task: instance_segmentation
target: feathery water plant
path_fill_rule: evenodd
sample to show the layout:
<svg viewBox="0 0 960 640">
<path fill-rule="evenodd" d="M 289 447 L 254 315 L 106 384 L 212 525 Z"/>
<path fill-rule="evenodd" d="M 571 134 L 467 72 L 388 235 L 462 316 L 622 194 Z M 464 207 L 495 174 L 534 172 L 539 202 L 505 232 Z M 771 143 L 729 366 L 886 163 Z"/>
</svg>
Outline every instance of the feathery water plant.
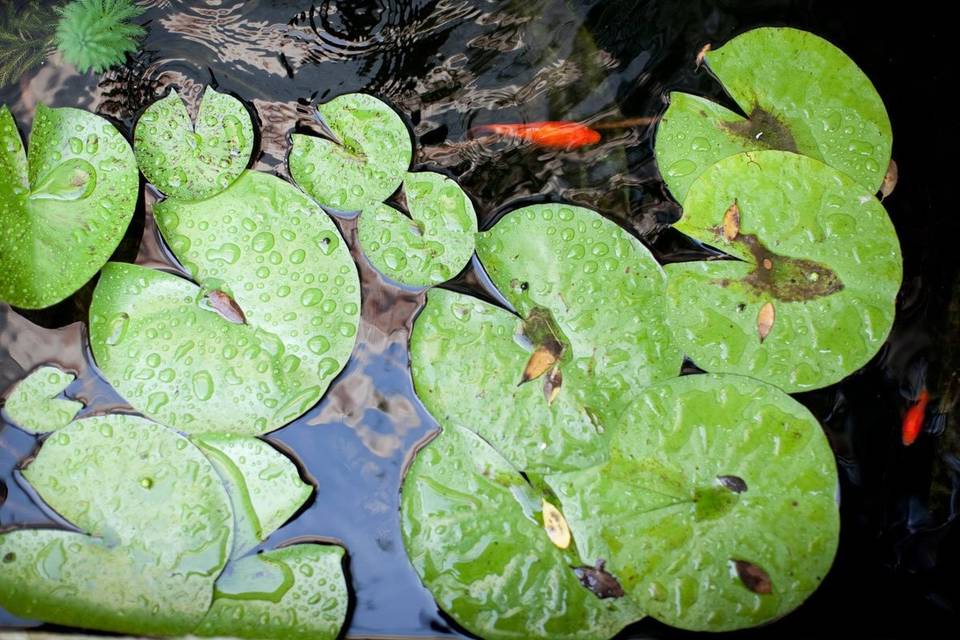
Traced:
<svg viewBox="0 0 960 640">
<path fill-rule="evenodd" d="M 42 63 L 48 53 L 53 47 L 54 28 L 50 10 L 35 4 L 28 3 L 19 8 L 15 3 L 3 3 L 0 7 L 0 86 L 14 83 L 28 70 Z"/>
<path fill-rule="evenodd" d="M 144 9 L 129 0 L 74 0 L 58 10 L 60 18 L 55 37 L 56 43 L 65 60 L 73 64 L 83 73 L 91 69 L 99 73 L 123 61 L 127 53 L 133 53 L 138 47 L 138 41 L 147 33 L 143 27 L 129 22 L 143 13 Z"/>
</svg>

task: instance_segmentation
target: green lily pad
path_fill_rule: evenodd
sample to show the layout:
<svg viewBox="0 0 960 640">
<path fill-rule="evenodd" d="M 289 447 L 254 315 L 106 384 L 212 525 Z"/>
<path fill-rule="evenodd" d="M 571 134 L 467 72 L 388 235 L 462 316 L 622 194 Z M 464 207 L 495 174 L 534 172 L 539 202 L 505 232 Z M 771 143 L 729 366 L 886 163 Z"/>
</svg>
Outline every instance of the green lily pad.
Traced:
<svg viewBox="0 0 960 640">
<path fill-rule="evenodd" d="M 433 172 L 417 172 L 408 174 L 403 184 L 410 216 L 405 215 L 388 204 L 374 203 L 365 208 L 358 221 L 358 235 L 365 254 L 376 269 L 396 281 L 409 286 L 430 286 L 449 280 L 463 269 L 474 252 L 477 221 L 472 202 L 453 179 Z"/>
<path fill-rule="evenodd" d="M 216 597 L 203 623 L 195 632 L 198 636 L 219 636 L 245 638 L 335 639 L 345 620 L 348 602 L 348 594 L 342 568 L 343 548 L 334 545 L 298 544 L 242 559 L 233 565 L 233 570 L 218 581 Z"/>
<path fill-rule="evenodd" d="M 253 548 L 292 517 L 311 495 L 314 488 L 302 481 L 295 465 L 285 456 L 267 443 L 256 438 L 223 434 L 207 434 L 194 439 L 195 444 L 201 448 L 215 467 L 223 480 L 230 498 L 237 523 L 232 556 L 237 557 Z"/>
<path fill-rule="evenodd" d="M 745 377 L 709 374 L 682 377 L 639 391 L 611 441 L 610 461 L 600 466 L 545 478 L 558 496 L 581 556 L 588 559 L 604 558 L 607 570 L 617 576 L 630 602 L 663 622 L 685 629 L 719 631 L 743 628 L 769 622 L 796 608 L 817 588 L 831 566 L 838 540 L 837 474 L 832 452 L 818 423 L 802 405 L 774 387 Z"/>
<path fill-rule="evenodd" d="M 859 67 L 838 48 L 818 36 L 791 28 L 760 28 L 746 32 L 704 56 L 708 66 L 748 119 L 704 98 L 681 93 L 671 93 L 670 106 L 660 122 L 656 138 L 656 160 L 672 195 L 682 202 L 694 181 L 713 163 L 743 151 L 775 149 L 800 153 L 818 159 L 849 175 L 871 193 L 878 191 L 890 161 L 892 138 L 890 122 L 879 94 Z"/>
<path fill-rule="evenodd" d="M 256 436 L 284 425 L 311 408 L 345 365 L 356 339 L 360 302 L 359 280 L 355 265 L 335 225 L 321 209 L 290 184 L 267 174 L 247 172 L 224 192 L 197 204 L 168 200 L 156 206 L 155 215 L 163 236 L 201 287 L 174 276 L 129 265 L 111 264 L 105 268 L 91 305 L 90 341 L 99 367 L 110 382 L 138 410 L 163 423 L 190 434 L 217 432 Z"/>
<path fill-rule="evenodd" d="M 675 263 L 665 267 L 669 277 L 667 293 L 669 316 L 678 342 L 700 368 L 713 372 L 739 373 L 764 380 L 789 392 L 819 388 L 838 381 L 867 363 L 883 344 L 893 322 L 896 296 L 902 279 L 902 261 L 896 233 L 882 205 L 866 189 L 841 172 L 808 157 L 780 151 L 759 151 L 729 157 L 710 167 L 690 189 L 678 229 L 700 241 L 717 247 L 739 260 Z M 730 241 L 724 236 L 724 215 L 734 202 L 739 210 L 739 233 Z M 758 316 L 767 303 L 775 312 L 772 327 L 762 340 L 758 332 Z"/>
<path fill-rule="evenodd" d="M 38 104 L 30 140 L 29 159 L 9 109 L 0 105 L 0 225 L 3 229 L 0 240 L 0 299 L 16 307 L 35 309 L 51 306 L 75 292 L 102 267 L 119 243 L 131 219 L 138 198 L 139 182 L 135 159 L 128 143 L 112 124 L 96 115 L 74 108 L 51 109 Z"/>
<path fill-rule="evenodd" d="M 33 433 L 43 433 L 58 430 L 69 424 L 79 410 L 83 407 L 83 403 L 58 397 L 69 384 L 74 380 L 75 376 L 52 366 L 43 366 L 33 371 L 13 388 L 6 400 L 4 410 L 11 420 L 23 429 Z"/>
<path fill-rule="evenodd" d="M 428 410 L 444 425 L 469 425 L 517 467 L 526 471 L 576 468 L 603 458 L 603 435 L 635 389 L 678 374 L 682 358 L 666 325 L 664 295 L 666 281 L 663 271 L 644 247 L 617 225 L 586 209 L 554 204 L 526 207 L 509 214 L 491 230 L 480 234 L 476 248 L 493 281 L 523 318 L 467 296 L 439 290 L 429 292 L 427 305 L 416 321 L 411 338 L 411 365 L 416 391 Z M 559 348 L 549 374 L 517 386 L 532 355 L 549 343 Z"/>
<path fill-rule="evenodd" d="M 211 604 L 214 583 L 225 565 L 231 542 L 232 516 L 227 496 L 213 466 L 186 438 L 159 425 L 134 416 L 114 415 L 77 420 L 48 439 L 23 474 L 48 505 L 92 537 L 60 531 L 16 531 L 0 535 L 0 563 L 8 564 L 0 574 L 0 603 L 13 613 L 50 622 L 124 632 L 164 635 L 189 632 L 200 622 Z"/>
<path fill-rule="evenodd" d="M 292 145 L 288 160 L 290 174 L 298 185 L 322 205 L 344 211 L 354 211 L 366 208 L 369 203 L 386 200 L 400 185 L 412 161 L 412 145 L 409 131 L 400 116 L 386 104 L 371 95 L 354 93 L 340 96 L 318 107 L 318 114 L 337 141 L 296 133 L 292 135 Z"/>
<path fill-rule="evenodd" d="M 202 98 L 195 126 L 191 121 L 187 108 L 174 89 L 166 97 L 151 104 L 139 119 L 134 134 L 134 148 L 139 167 L 149 181 L 170 198 L 191 201 L 203 200 L 223 191 L 241 175 L 249 161 L 253 146 L 254 132 L 249 114 L 240 101 L 231 96 L 207 87 Z"/>
<path fill-rule="evenodd" d="M 403 541 L 414 568 L 441 607 L 471 633 L 492 640 L 504 638 L 592 639 L 613 637 L 624 625 L 643 616 L 626 598 L 600 598 L 580 583 L 573 567 L 582 564 L 573 549 L 562 550 L 553 544 L 543 526 L 542 499 L 515 468 L 487 443 L 468 429 L 450 426 L 418 453 L 405 477 L 402 489 L 401 518 Z"/>
</svg>

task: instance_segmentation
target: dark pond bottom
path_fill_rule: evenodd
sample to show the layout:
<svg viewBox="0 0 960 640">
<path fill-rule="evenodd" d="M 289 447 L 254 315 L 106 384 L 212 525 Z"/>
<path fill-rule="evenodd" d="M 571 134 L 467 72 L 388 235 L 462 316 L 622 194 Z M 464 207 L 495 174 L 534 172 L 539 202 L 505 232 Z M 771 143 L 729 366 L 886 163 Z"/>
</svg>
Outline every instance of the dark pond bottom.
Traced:
<svg viewBox="0 0 960 640">
<path fill-rule="evenodd" d="M 128 134 L 137 113 L 171 82 L 194 98 L 208 81 L 242 96 L 261 120 L 257 169 L 280 168 L 286 149 L 286 136 L 305 104 L 355 90 L 378 93 L 409 115 L 420 144 L 415 162 L 452 172 L 474 198 L 483 227 L 522 198 L 568 199 L 592 206 L 639 236 L 663 262 L 686 259 L 699 253 L 666 227 L 680 212 L 666 195 L 652 159 L 653 125 L 605 129 L 601 145 L 582 151 L 550 151 L 508 142 L 468 139 L 467 130 L 480 124 L 559 120 L 618 122 L 660 114 L 668 92 L 677 88 L 725 100 L 707 73 L 694 71 L 693 56 L 705 42 L 719 43 L 755 25 L 788 25 L 816 32 L 843 48 L 873 80 L 887 105 L 893 123 L 900 184 L 886 203 L 902 243 L 906 272 L 891 340 L 868 366 L 839 385 L 799 396 L 827 430 L 839 463 L 842 495 L 841 545 L 834 568 L 819 591 L 801 609 L 773 625 L 735 635 L 743 637 L 903 637 L 955 621 L 960 598 L 960 532 L 955 522 L 960 452 L 957 420 L 950 412 L 949 381 L 960 369 L 960 289 L 954 244 L 960 224 L 946 197 L 957 139 L 956 116 L 947 110 L 949 20 L 922 3 L 885 10 L 878 4 L 816 1 L 599 0 L 594 2 L 453 0 L 308 2 L 146 0 L 149 33 L 142 50 L 124 66 L 99 77 L 50 64 L 27 72 L 18 84 L 0 88 L 0 103 L 9 103 L 26 130 L 37 102 L 85 108 L 115 118 Z M 446 636 L 460 633 L 437 609 L 407 560 L 399 533 L 398 494 L 404 463 L 437 426 L 413 394 L 406 344 L 422 295 L 385 284 L 357 253 L 352 221 L 341 221 L 361 268 L 364 319 L 353 359 L 318 407 L 267 438 L 288 450 L 317 488 L 315 500 L 264 544 L 264 549 L 300 536 L 332 538 L 347 546 L 354 599 L 348 636 Z M 92 367 L 82 328 L 91 287 L 49 311 L 29 315 L 42 329 L 0 304 L 0 390 L 40 362 L 57 362 L 81 374 L 68 391 L 94 413 L 125 407 Z M 38 445 L 37 439 L 0 422 L 0 528 L 58 522 L 32 495 L 16 470 Z M 144 202 L 117 257 L 157 266 L 171 263 L 159 245 Z M 900 417 L 924 382 L 933 397 L 928 429 L 910 449 L 900 445 Z M 623 638 L 676 638 L 689 636 L 650 620 L 627 629 Z M 477 275 L 469 269 L 454 286 L 483 294 Z M 0 612 L 0 627 L 34 626 Z"/>
</svg>

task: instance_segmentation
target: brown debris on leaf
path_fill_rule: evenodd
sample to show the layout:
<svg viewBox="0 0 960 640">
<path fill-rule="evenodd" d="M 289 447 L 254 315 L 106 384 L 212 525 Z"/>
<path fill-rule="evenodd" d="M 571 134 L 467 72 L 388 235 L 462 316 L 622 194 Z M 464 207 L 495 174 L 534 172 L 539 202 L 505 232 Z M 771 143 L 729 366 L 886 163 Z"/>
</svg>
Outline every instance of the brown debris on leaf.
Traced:
<svg viewBox="0 0 960 640">
<path fill-rule="evenodd" d="M 772 593 L 772 582 L 768 574 L 760 567 L 750 562 L 742 560 L 734 560 L 736 571 L 738 576 L 745 586 L 753 593 L 764 595 Z"/>
<path fill-rule="evenodd" d="M 898 179 L 898 167 L 896 162 L 892 159 L 891 159 L 886 173 L 881 184 L 880 190 L 881 196 L 881 201 L 892 194 L 896 187 Z"/>
<path fill-rule="evenodd" d="M 554 545 L 561 549 L 565 549 L 569 547 L 572 537 L 567 523 L 562 513 L 553 505 L 543 499 L 542 504 L 543 526 L 549 538 Z"/>
<path fill-rule="evenodd" d="M 775 321 L 775 310 L 772 302 L 766 302 L 760 309 L 757 318 L 757 330 L 761 344 L 769 334 Z"/>
<path fill-rule="evenodd" d="M 562 354 L 563 348 L 559 342 L 553 339 L 547 339 L 543 344 L 536 348 L 530 357 L 524 369 L 521 380 L 518 386 L 540 377 L 552 368 L 557 362 Z"/>
<path fill-rule="evenodd" d="M 725 488 L 734 493 L 741 493 L 746 491 L 748 487 L 745 481 L 741 477 L 734 475 L 721 475 L 717 477 L 717 481 Z"/>
<path fill-rule="evenodd" d="M 241 308 L 231 296 L 220 290 L 215 289 L 208 292 L 205 297 L 205 300 L 210 309 L 214 311 L 229 322 L 237 324 L 246 324 L 245 316 Z"/>
<path fill-rule="evenodd" d="M 605 560 L 598 559 L 594 567 L 582 566 L 573 568 L 575 574 L 583 586 L 590 590 L 600 599 L 611 598 L 619 598 L 624 596 L 625 592 L 617 579 L 605 570 Z"/>
<path fill-rule="evenodd" d="M 703 47 L 698 53 L 695 59 L 695 68 L 698 69 L 704 64 L 706 54 L 712 50 L 711 44 L 707 43 Z"/>
<path fill-rule="evenodd" d="M 548 406 L 552 406 L 561 389 L 563 380 L 562 372 L 559 367 L 555 366 L 546 377 L 544 381 L 544 395 L 547 402 Z"/>
<path fill-rule="evenodd" d="M 740 227 L 740 212 L 737 199 L 733 203 L 726 211 L 723 217 L 722 232 L 724 238 L 727 242 L 731 242 L 738 236 Z"/>
</svg>

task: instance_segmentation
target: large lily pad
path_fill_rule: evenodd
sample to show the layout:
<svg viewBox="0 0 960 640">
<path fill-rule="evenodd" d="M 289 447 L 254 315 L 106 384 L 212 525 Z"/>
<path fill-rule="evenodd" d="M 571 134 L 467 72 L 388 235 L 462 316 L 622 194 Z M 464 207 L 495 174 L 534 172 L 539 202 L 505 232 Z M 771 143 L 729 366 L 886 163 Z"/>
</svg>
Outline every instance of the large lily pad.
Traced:
<svg viewBox="0 0 960 640">
<path fill-rule="evenodd" d="M 17 383 L 6 399 L 3 411 L 21 428 L 32 433 L 43 433 L 57 430 L 69 424 L 78 411 L 83 407 L 82 403 L 59 397 L 64 390 L 74 379 L 73 375 L 52 366 L 43 366 L 33 371 L 24 379 Z"/>
<path fill-rule="evenodd" d="M 743 151 L 774 149 L 796 152 L 818 159 L 851 176 L 873 194 L 879 189 L 890 160 L 892 137 L 890 122 L 880 96 L 864 73 L 839 49 L 816 35 L 790 28 L 760 28 L 746 32 L 704 56 L 707 64 L 747 118 L 708 100 L 683 93 L 671 93 L 670 105 L 657 130 L 656 154 L 661 173 L 674 196 L 682 202 L 696 178 L 714 162 Z"/>
<path fill-rule="evenodd" d="M 359 218 L 358 235 L 365 254 L 371 262 L 380 272 L 397 281 L 410 286 L 430 286 L 449 280 L 464 268 L 474 251 L 477 220 L 471 201 L 454 180 L 434 172 L 415 172 L 406 174 L 403 187 L 410 216 L 405 215 L 388 204 L 376 203 L 367 206 Z"/>
<path fill-rule="evenodd" d="M 334 140 L 297 133 L 292 135 L 292 146 L 288 161 L 290 174 L 301 187 L 321 204 L 338 210 L 353 211 L 364 209 L 369 203 L 383 201 L 400 186 L 412 160 L 412 145 L 409 131 L 400 116 L 387 105 L 373 96 L 353 93 L 340 96 L 318 107 L 318 114 Z"/>
<path fill-rule="evenodd" d="M 895 299 L 902 278 L 902 261 L 896 233 L 882 205 L 864 187 L 842 173 L 808 157 L 780 151 L 757 151 L 730 157 L 714 165 L 691 187 L 677 228 L 700 241 L 717 247 L 739 259 L 668 264 L 668 312 L 678 341 L 698 366 L 708 371 L 738 373 L 764 380 L 791 392 L 822 387 L 835 382 L 864 365 L 883 344 L 894 320 Z M 735 238 L 724 228 L 725 218 L 734 204 L 739 216 Z M 758 328 L 765 305 L 771 305 L 773 325 L 764 333 Z"/>
<path fill-rule="evenodd" d="M 804 407 L 775 387 L 743 377 L 711 374 L 682 377 L 641 390 L 625 413 L 610 445 L 610 460 L 602 466 L 547 477 L 557 494 L 581 555 L 586 559 L 604 558 L 607 570 L 618 577 L 628 598 L 649 614 L 670 625 L 688 629 L 717 631 L 748 627 L 770 621 L 794 609 L 815 590 L 831 566 L 838 542 L 837 474 L 832 452 L 818 423 Z"/>
<path fill-rule="evenodd" d="M 232 96 L 220 93 L 207 86 L 199 108 L 196 123 L 192 123 L 186 107 L 174 89 L 166 97 L 151 104 L 139 119 L 134 134 L 134 150 L 141 170 L 149 181 L 168 197 L 191 201 L 203 200 L 223 191 L 242 174 L 249 160 L 253 145 L 253 128 L 249 114 L 241 102 Z"/>
<path fill-rule="evenodd" d="M 0 106 L 0 229 L 0 299 L 18 307 L 36 309 L 51 306 L 75 292 L 100 269 L 120 242 L 132 216 L 136 204 L 139 185 L 135 159 L 128 143 L 112 124 L 96 115 L 73 108 L 51 109 L 38 104 L 31 134 L 28 158 L 12 115 L 6 106 Z"/>
<path fill-rule="evenodd" d="M 98 365 L 117 390 L 142 413 L 187 433 L 219 432 L 255 435 L 279 428 L 314 405 L 344 365 L 355 343 L 359 317 L 360 292 L 357 270 L 336 227 L 324 212 L 290 184 L 267 174 L 247 172 L 224 192 L 197 204 L 167 200 L 157 206 L 155 213 L 162 234 L 201 287 L 174 276 L 129 265 L 107 265 L 91 304 L 91 342 Z"/>
<path fill-rule="evenodd" d="M 401 509 L 402 531 L 406 550 L 416 570 L 441 607 L 472 633 L 491 640 L 506 638 L 592 639 L 612 637 L 623 626 L 643 615 L 631 602 L 622 598 L 600 598 L 581 584 L 573 568 L 582 564 L 573 549 L 561 550 L 551 540 L 543 525 L 542 500 L 521 474 L 488 444 L 468 429 L 450 426 L 418 454 L 403 480 Z"/>
<path fill-rule="evenodd" d="M 678 374 L 682 357 L 666 325 L 664 300 L 665 274 L 646 249 L 618 226 L 587 209 L 553 204 L 529 206 L 511 213 L 478 239 L 477 250 L 492 279 L 523 318 L 467 296 L 436 290 L 429 293 L 427 306 L 416 321 L 411 338 L 412 371 L 417 394 L 442 425 L 469 425 L 517 467 L 529 472 L 578 467 L 603 457 L 602 437 L 634 390 Z M 547 347 L 555 349 L 549 373 L 518 386 L 528 362 Z"/>
</svg>

